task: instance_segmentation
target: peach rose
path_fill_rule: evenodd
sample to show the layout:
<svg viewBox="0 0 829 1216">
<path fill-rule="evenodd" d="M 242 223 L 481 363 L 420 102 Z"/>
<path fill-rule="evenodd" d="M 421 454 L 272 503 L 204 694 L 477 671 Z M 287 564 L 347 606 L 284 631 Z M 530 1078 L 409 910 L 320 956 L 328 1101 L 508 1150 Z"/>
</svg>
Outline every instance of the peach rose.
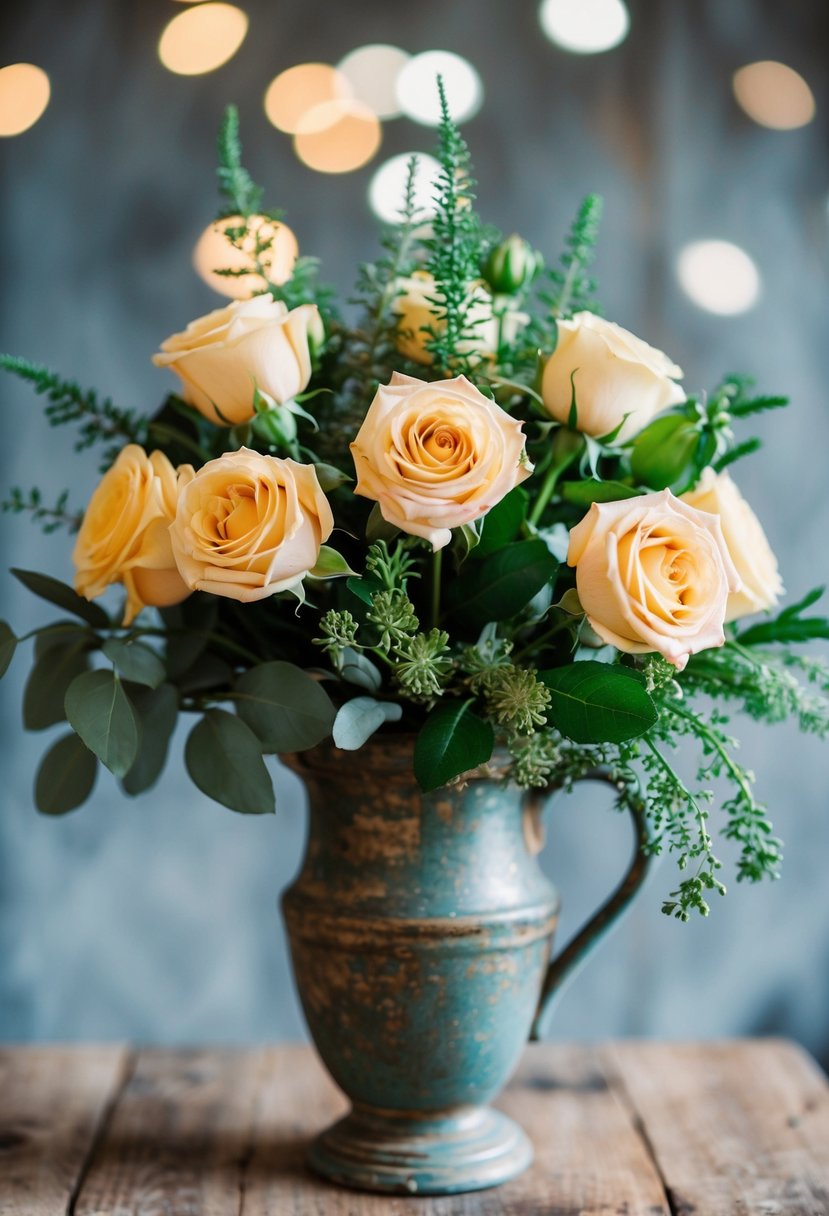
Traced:
<svg viewBox="0 0 829 1216">
<path fill-rule="evenodd" d="M 247 421 L 254 416 L 254 396 L 257 389 L 279 405 L 284 405 L 307 387 L 311 373 L 310 341 L 320 333 L 321 323 L 317 306 L 308 304 L 289 311 L 285 305 L 264 294 L 250 299 L 236 301 L 190 323 L 183 333 L 175 334 L 162 343 L 161 353 L 152 356 L 155 365 L 168 367 L 181 378 L 183 398 L 213 423 L 236 425 Z"/>
<path fill-rule="evenodd" d="M 149 457 L 140 445 L 131 444 L 125 447 L 96 488 L 83 519 L 72 556 L 76 570 L 75 587 L 79 594 L 90 600 L 99 596 L 110 584 L 122 582 L 127 592 L 124 625 L 129 625 L 144 606 L 166 606 L 181 602 L 191 593 L 178 572 L 170 543 L 169 526 L 175 515 L 178 491 L 194 474 L 192 466 L 182 466 L 176 471 L 162 451 L 154 451 Z"/>
<path fill-rule="evenodd" d="M 265 455 L 243 448 L 206 463 L 182 491 L 171 533 L 173 550 L 180 573 L 190 589 L 204 591 L 243 602 L 257 601 L 280 591 L 295 590 L 317 563 L 321 545 L 333 530 L 333 516 L 313 466 Z"/>
<path fill-rule="evenodd" d="M 726 471 L 717 473 L 710 467 L 705 469 L 696 487 L 682 495 L 682 500 L 695 508 L 718 516 L 729 554 L 742 582 L 741 589 L 729 595 L 725 619 L 729 621 L 775 607 L 784 590 L 776 559 L 758 519 Z"/>
<path fill-rule="evenodd" d="M 589 312 L 582 312 L 558 323 L 558 344 L 544 367 L 541 390 L 545 407 L 558 422 L 567 423 L 574 384 L 578 409 L 577 429 L 591 436 L 600 437 L 611 433 L 621 425 L 618 441 L 623 442 L 637 433 L 661 411 L 686 399 L 683 389 L 674 381 L 684 373 L 664 353 L 652 347 L 626 330 Z"/>
<path fill-rule="evenodd" d="M 412 276 L 398 280 L 399 293 L 392 306 L 398 317 L 397 351 L 418 364 L 431 365 L 433 357 L 427 346 L 430 339 L 429 329 L 439 329 L 440 323 L 435 314 L 441 307 L 429 301 L 438 293 L 433 277 L 426 271 L 417 271 Z M 476 356 L 481 359 L 496 356 L 498 345 L 500 323 L 502 341 L 511 343 L 529 320 L 528 314 L 506 308 L 501 321 L 495 314 L 493 297 L 483 283 L 471 284 L 467 315 L 469 338 L 459 344 L 459 353 Z"/>
<path fill-rule="evenodd" d="M 390 384 L 379 388 L 351 448 L 358 477 L 355 493 L 377 501 L 384 519 L 404 532 L 429 539 L 435 551 L 450 543 L 451 530 L 479 519 L 533 471 L 526 457 L 521 424 L 480 392 L 463 376 L 429 383 L 394 372 Z"/>
<path fill-rule="evenodd" d="M 584 519 L 571 530 L 567 561 L 576 568 L 577 591 L 590 625 L 604 641 L 627 653 L 659 652 L 681 671 L 691 654 L 724 643 L 723 625 L 729 592 L 738 590 L 741 582 L 728 553 L 717 516 L 695 509 L 665 490 L 619 501 L 593 504 Z"/>
</svg>

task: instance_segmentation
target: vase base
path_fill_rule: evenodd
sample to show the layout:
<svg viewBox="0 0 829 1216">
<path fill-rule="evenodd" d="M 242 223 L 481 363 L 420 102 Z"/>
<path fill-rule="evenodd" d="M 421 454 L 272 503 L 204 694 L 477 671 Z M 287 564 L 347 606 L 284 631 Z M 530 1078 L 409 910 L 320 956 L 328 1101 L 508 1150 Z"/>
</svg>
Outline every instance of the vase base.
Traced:
<svg viewBox="0 0 829 1216">
<path fill-rule="evenodd" d="M 496 1186 L 523 1172 L 532 1161 L 533 1151 L 527 1136 L 517 1124 L 500 1112 L 488 1107 L 468 1107 L 446 1113 L 417 1116 L 359 1107 L 319 1135 L 309 1150 L 309 1163 L 314 1171 L 337 1184 L 369 1191 L 411 1195 L 461 1193 Z"/>
</svg>

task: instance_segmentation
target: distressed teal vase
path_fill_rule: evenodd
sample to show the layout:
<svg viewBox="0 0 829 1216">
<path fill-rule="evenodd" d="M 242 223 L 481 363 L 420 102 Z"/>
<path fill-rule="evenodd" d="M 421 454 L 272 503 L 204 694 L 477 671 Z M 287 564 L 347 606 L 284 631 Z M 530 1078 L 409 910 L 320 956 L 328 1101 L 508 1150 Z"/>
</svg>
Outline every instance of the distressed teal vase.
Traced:
<svg viewBox="0 0 829 1216">
<path fill-rule="evenodd" d="M 643 881 L 647 862 L 638 847 L 625 880 L 561 955 L 550 962 L 559 904 L 555 889 L 538 865 L 540 799 L 489 776 L 473 776 L 465 784 L 422 795 L 412 774 L 412 742 L 404 737 L 377 736 L 355 754 L 326 746 L 286 759 L 305 782 L 310 806 L 307 849 L 299 875 L 282 897 L 295 978 L 309 1029 L 321 1058 L 353 1106 L 344 1118 L 320 1134 L 310 1149 L 311 1168 L 330 1180 L 365 1190 L 414 1194 L 450 1194 L 494 1186 L 521 1172 L 532 1160 L 532 1148 L 522 1129 L 490 1105 L 510 1076 L 555 992 L 606 928 L 619 916 Z M 644 830 L 634 807 L 639 846 Z"/>
</svg>

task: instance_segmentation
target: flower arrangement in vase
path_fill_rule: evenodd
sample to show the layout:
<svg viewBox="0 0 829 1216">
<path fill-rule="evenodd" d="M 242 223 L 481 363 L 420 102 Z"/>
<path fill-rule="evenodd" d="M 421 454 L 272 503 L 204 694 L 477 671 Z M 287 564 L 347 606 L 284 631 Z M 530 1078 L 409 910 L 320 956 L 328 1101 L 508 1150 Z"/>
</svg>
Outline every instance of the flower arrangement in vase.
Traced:
<svg viewBox="0 0 829 1216">
<path fill-rule="evenodd" d="M 216 273 L 244 277 L 252 292 L 167 339 L 153 361 L 179 381 L 156 414 L 142 417 L 24 360 L 4 355 L 2 365 L 45 395 L 50 423 L 79 427 L 77 448 L 103 443 L 103 475 L 83 515 L 16 487 L 2 506 L 74 532 L 75 589 L 37 571 L 13 571 L 28 589 L 62 609 L 61 620 L 34 630 L 34 661 L 23 701 L 26 727 L 69 726 L 47 751 L 34 784 L 40 812 L 69 813 L 89 796 L 102 765 L 134 796 L 158 781 L 179 714 L 194 718 L 184 749 L 188 774 L 203 793 L 235 811 L 254 814 L 275 809 L 266 755 L 284 756 L 309 786 L 313 818 L 304 868 L 284 899 L 298 984 L 319 1050 L 356 1110 L 316 1144 L 314 1164 L 333 1179 L 382 1190 L 454 1191 L 494 1184 L 526 1165 L 530 1151 L 519 1129 L 488 1108 L 551 993 L 638 888 L 652 856 L 672 853 L 680 871 L 662 910 L 684 921 L 724 891 L 715 834 L 738 842 L 737 879 L 776 877 L 781 848 L 731 740 L 726 711 L 734 707 L 772 723 L 793 716 L 804 730 L 827 733 L 829 674 L 796 645 L 829 634 L 829 621 L 807 614 L 819 591 L 781 610 L 778 562 L 729 469 L 760 445 L 734 433 L 752 414 L 786 405 L 785 398 L 753 395 L 749 380 L 731 375 L 710 393 L 686 394 L 680 368 L 661 352 L 600 315 L 589 273 L 602 204 L 588 196 L 553 268 L 519 236 L 503 237 L 478 219 L 468 150 L 441 97 L 440 170 L 432 216 L 416 212 L 413 158 L 399 222 L 383 235 L 383 253 L 359 272 L 357 318 L 344 315 L 306 257 L 276 274 L 272 248 L 281 224 L 242 164 L 236 110 L 228 109 L 219 138 L 220 227 L 245 266 Z M 547 969 L 558 900 L 534 861 L 537 799 L 582 779 L 603 779 L 637 823 L 637 851 L 625 882 L 567 950 Z M 702 751 L 695 784 L 677 775 L 671 753 L 688 741 Z M 25 639 L 0 622 L 0 670 Z M 709 784 L 720 777 L 731 787 L 714 825 Z M 96 601 L 121 587 L 112 611 Z"/>
</svg>

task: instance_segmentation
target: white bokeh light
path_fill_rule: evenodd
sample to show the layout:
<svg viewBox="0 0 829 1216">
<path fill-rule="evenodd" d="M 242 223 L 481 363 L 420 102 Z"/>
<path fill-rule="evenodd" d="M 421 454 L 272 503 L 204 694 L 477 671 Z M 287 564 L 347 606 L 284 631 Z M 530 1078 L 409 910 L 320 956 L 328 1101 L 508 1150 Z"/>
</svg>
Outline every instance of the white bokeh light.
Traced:
<svg viewBox="0 0 829 1216">
<path fill-rule="evenodd" d="M 677 261 L 677 273 L 680 284 L 691 300 L 700 308 L 719 315 L 736 315 L 752 308 L 760 296 L 761 282 L 759 272 L 753 260 L 743 249 L 733 243 L 721 240 L 700 240 L 687 245 L 680 251 Z"/>
<path fill-rule="evenodd" d="M 431 50 L 413 56 L 399 73 L 397 80 L 397 97 L 400 110 L 408 117 L 423 125 L 437 127 L 440 121 L 440 107 L 436 77 L 442 77 L 450 114 L 456 122 L 466 121 L 479 111 L 483 102 L 484 90 L 480 75 L 469 61 L 451 51 Z"/>
<path fill-rule="evenodd" d="M 543 32 L 552 41 L 564 49 L 577 54 L 590 54 L 603 52 L 618 46 L 628 34 L 630 23 L 628 10 L 623 0 L 544 0 L 538 13 Z"/>
<path fill-rule="evenodd" d="M 385 44 L 372 44 L 355 49 L 343 58 L 336 67 L 349 82 L 355 98 L 366 105 L 381 119 L 390 119 L 400 114 L 400 106 L 397 96 L 397 82 L 400 73 L 410 59 L 408 53 L 397 47 Z"/>
<path fill-rule="evenodd" d="M 439 162 L 431 155 L 420 153 L 404 153 L 390 158 L 379 167 L 371 179 L 368 194 L 370 207 L 378 218 L 387 223 L 400 223 L 408 172 L 408 165 L 412 156 L 417 156 L 417 167 L 414 182 L 414 199 L 416 212 L 421 219 L 428 220 L 434 213 L 434 185 L 441 168 Z"/>
</svg>

